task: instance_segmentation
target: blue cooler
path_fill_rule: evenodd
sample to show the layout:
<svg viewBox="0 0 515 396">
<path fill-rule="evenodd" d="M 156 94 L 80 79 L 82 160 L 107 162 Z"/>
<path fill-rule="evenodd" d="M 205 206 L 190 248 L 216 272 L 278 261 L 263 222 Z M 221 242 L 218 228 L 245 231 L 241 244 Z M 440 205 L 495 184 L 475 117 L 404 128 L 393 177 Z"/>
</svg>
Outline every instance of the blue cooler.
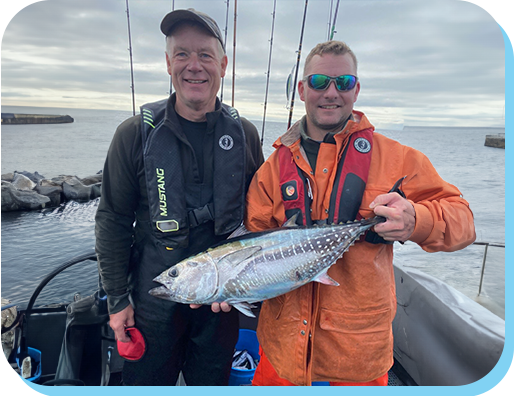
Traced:
<svg viewBox="0 0 515 396">
<path fill-rule="evenodd" d="M 40 378 L 42 372 L 41 361 L 41 353 L 39 350 L 29 347 L 27 347 L 27 352 L 30 357 L 34 360 L 34 362 L 38 364 L 36 371 L 33 377 L 28 378 L 25 380 L 33 382 Z M 19 361 L 18 356 L 16 356 L 16 361 L 19 367 L 21 368 L 22 361 Z M 20 352 L 20 348 L 18 348 L 18 355 Z"/>
<path fill-rule="evenodd" d="M 257 338 L 256 332 L 254 330 L 244 329 L 240 329 L 238 341 L 235 347 L 235 349 L 239 351 L 243 350 L 247 350 L 251 356 L 255 359 L 259 359 L 259 344 Z M 255 369 L 250 370 L 246 370 L 242 369 L 232 368 L 229 381 L 229 386 L 233 386 L 250 385 L 255 373 Z"/>
</svg>

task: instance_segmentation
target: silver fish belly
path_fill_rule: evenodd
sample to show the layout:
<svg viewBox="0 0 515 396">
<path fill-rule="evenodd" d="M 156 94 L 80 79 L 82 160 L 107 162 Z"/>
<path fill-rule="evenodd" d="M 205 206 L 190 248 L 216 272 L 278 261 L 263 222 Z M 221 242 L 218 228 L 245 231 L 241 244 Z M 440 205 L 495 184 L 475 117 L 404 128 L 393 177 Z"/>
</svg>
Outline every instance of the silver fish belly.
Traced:
<svg viewBox="0 0 515 396">
<path fill-rule="evenodd" d="M 378 223 L 386 221 L 383 217 L 377 217 L 345 224 L 313 227 L 285 227 L 260 233 L 251 233 L 242 237 L 228 240 L 204 252 L 180 262 L 160 274 L 153 280 L 164 285 L 150 290 L 150 294 L 156 297 L 185 304 L 210 304 L 214 302 L 227 302 L 248 316 L 253 316 L 250 304 L 279 296 L 313 281 L 338 286 L 338 283 L 327 275 L 327 271 L 363 233 Z"/>
</svg>

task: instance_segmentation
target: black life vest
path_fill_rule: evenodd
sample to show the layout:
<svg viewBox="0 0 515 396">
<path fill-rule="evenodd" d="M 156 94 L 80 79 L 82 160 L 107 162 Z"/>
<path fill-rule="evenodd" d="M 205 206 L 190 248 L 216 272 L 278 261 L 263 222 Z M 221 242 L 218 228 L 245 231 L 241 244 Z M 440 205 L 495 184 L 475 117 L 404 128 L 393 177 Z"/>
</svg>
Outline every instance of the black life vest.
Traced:
<svg viewBox="0 0 515 396">
<path fill-rule="evenodd" d="M 217 101 L 217 106 L 221 106 L 220 110 L 206 114 L 209 123 L 214 120 L 213 183 L 213 201 L 200 208 L 187 208 L 179 140 L 174 131 L 181 127 L 173 108 L 172 98 L 141 106 L 143 154 L 149 205 L 150 225 L 154 236 L 170 249 L 183 248 L 188 246 L 189 229 L 209 221 L 214 221 L 215 236 L 230 233 L 243 222 L 245 195 L 245 179 L 246 147 L 244 131 L 237 110 Z M 167 104 L 171 108 L 166 112 Z"/>
<path fill-rule="evenodd" d="M 325 224 L 345 222 L 360 219 L 359 210 L 367 182 L 372 155 L 373 143 L 373 129 L 367 129 L 352 134 L 339 162 L 331 194 L 328 216 L 326 220 L 312 221 L 310 213 L 312 198 L 311 187 L 307 178 L 293 160 L 291 150 L 285 146 L 279 147 L 280 181 L 283 202 L 285 210 L 286 221 L 298 212 L 297 223 L 301 225 Z M 393 243 L 386 241 L 375 233 L 371 231 L 366 234 L 365 241 L 372 243 Z"/>
</svg>

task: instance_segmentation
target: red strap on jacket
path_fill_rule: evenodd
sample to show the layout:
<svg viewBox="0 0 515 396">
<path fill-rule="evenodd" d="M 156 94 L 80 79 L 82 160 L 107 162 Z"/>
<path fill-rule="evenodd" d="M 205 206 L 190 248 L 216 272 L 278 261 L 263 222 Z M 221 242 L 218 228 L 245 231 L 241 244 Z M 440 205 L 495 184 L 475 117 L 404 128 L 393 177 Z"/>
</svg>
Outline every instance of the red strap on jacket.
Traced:
<svg viewBox="0 0 515 396">
<path fill-rule="evenodd" d="M 328 221 L 337 223 L 356 219 L 368 178 L 372 154 L 373 130 L 367 129 L 352 134 L 339 162 L 331 196 Z M 305 178 L 293 159 L 290 149 L 285 146 L 279 146 L 280 182 L 283 202 L 287 219 L 297 212 L 302 212 L 303 225 L 310 225 L 309 207 L 311 202 L 307 205 L 309 198 L 305 196 Z"/>
<path fill-rule="evenodd" d="M 334 213 L 332 220 L 335 223 L 343 222 L 356 219 L 368 178 L 372 154 L 373 140 L 373 131 L 368 129 L 352 134 L 348 144 L 340 161 L 343 166 L 339 168 L 333 189 L 336 190 L 336 201 L 330 203 L 334 206 L 329 208 L 330 213 Z M 353 215 L 346 213 L 342 215 L 341 210 L 346 205 L 352 205 L 351 212 Z M 342 195 L 345 197 L 342 202 Z"/>
<path fill-rule="evenodd" d="M 280 184 L 285 212 L 286 217 L 285 221 L 299 211 L 302 215 L 302 224 L 306 224 L 306 208 L 305 185 L 305 180 L 300 171 L 293 160 L 292 154 L 289 148 L 285 146 L 280 146 L 278 150 L 280 169 Z"/>
</svg>

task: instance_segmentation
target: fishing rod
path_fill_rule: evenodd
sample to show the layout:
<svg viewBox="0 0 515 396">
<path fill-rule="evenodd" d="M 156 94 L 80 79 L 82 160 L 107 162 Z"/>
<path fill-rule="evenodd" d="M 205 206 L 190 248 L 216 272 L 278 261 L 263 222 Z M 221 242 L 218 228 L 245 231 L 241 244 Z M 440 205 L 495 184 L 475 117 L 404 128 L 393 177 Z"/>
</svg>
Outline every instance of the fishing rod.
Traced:
<svg viewBox="0 0 515 396">
<path fill-rule="evenodd" d="M 171 74 L 170 76 L 169 93 L 170 96 L 173 92 L 173 80 Z M 172 4 L 171 11 L 174 11 L 175 9 L 175 0 L 172 0 Z"/>
<path fill-rule="evenodd" d="M 132 47 L 131 40 L 130 20 L 129 9 L 129 2 L 130 1 L 126 0 L 126 10 L 128 26 L 129 51 L 130 57 L 130 67 L 131 79 L 132 101 L 133 115 L 135 115 L 135 97 L 134 84 L 133 63 Z"/>
<path fill-rule="evenodd" d="M 328 24 L 327 31 L 327 41 L 329 41 L 331 28 L 331 19 L 333 11 L 332 12 L 333 6 L 333 4 L 334 0 L 331 0 L 330 2 L 330 6 L 328 19 L 327 26 Z"/>
<path fill-rule="evenodd" d="M 226 0 L 225 3 L 227 4 L 226 13 L 226 19 L 224 33 L 225 31 L 224 38 L 224 48 L 227 48 L 227 39 L 228 25 L 229 5 L 229 0 Z M 224 81 L 225 77 L 222 77 L 221 88 L 220 100 L 222 103 L 223 99 Z"/>
<path fill-rule="evenodd" d="M 301 55 L 302 44 L 304 32 L 306 17 L 308 4 L 308 0 L 305 0 L 305 5 L 301 33 L 298 52 L 297 53 L 297 60 L 294 80 L 293 85 L 293 90 L 291 99 L 289 115 L 288 124 L 288 130 L 290 127 L 293 113 L 294 103 L 298 73 L 300 63 Z"/>
<path fill-rule="evenodd" d="M 269 59 L 268 61 L 267 78 L 265 95 L 264 106 L 264 110 L 262 126 L 261 145 L 263 145 L 264 137 L 265 123 L 267 104 L 267 100 L 269 84 L 270 72 L 271 66 L 272 52 L 273 40 L 275 20 L 276 6 L 276 0 L 274 0 L 273 10 L 272 17 L 272 23 L 270 43 Z"/>
<path fill-rule="evenodd" d="M 331 34 L 329 40 L 333 40 L 334 33 L 336 32 L 335 29 L 337 17 L 340 0 L 337 0 L 337 1 L 334 18 L 332 27 L 331 32 Z"/>
<path fill-rule="evenodd" d="M 234 107 L 235 84 L 235 69 L 236 49 L 236 32 L 237 12 L 237 0 L 235 0 L 234 11 L 234 28 L 233 49 L 233 55 L 232 86 L 232 105 L 230 106 Z"/>
</svg>

